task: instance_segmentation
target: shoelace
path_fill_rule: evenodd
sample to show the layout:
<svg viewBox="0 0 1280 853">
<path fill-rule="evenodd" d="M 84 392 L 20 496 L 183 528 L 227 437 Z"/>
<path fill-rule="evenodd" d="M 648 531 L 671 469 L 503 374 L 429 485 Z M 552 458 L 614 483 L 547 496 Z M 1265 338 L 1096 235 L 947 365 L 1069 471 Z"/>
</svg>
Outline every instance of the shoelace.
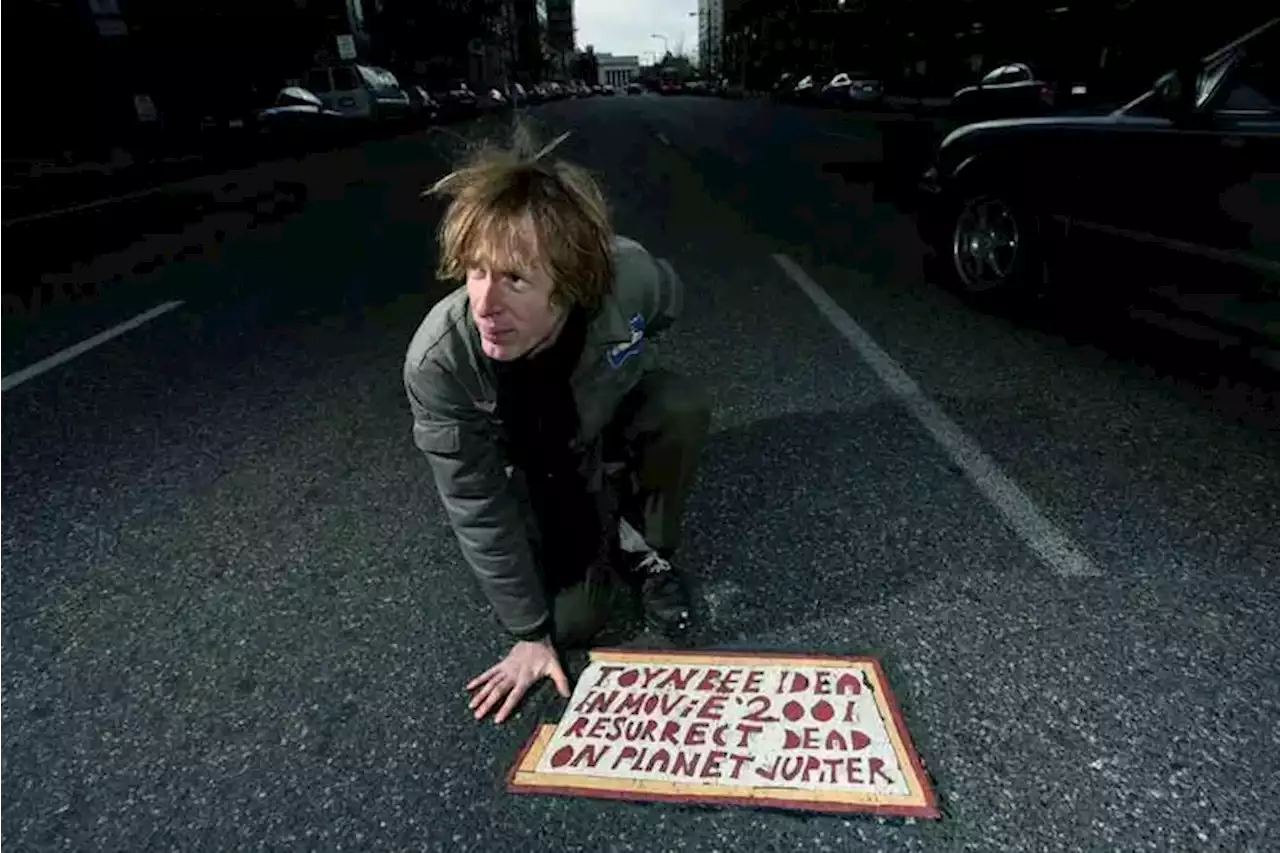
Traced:
<svg viewBox="0 0 1280 853">
<path fill-rule="evenodd" d="M 655 551 L 650 551 L 641 560 L 637 565 L 637 569 L 643 571 L 647 574 L 652 575 L 656 575 L 672 571 L 672 567 L 669 561 L 668 561 Z"/>
</svg>

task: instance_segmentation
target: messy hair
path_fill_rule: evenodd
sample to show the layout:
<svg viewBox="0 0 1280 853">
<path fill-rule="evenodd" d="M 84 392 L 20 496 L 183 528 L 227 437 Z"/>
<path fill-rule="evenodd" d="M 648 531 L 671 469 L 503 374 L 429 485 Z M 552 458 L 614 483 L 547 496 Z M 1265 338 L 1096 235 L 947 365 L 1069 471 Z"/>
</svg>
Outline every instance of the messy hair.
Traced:
<svg viewBox="0 0 1280 853">
<path fill-rule="evenodd" d="M 434 184 L 424 195 L 451 199 L 438 230 L 440 255 L 437 274 L 440 279 L 465 279 L 467 270 L 478 267 L 521 274 L 532 267 L 554 282 L 553 299 L 563 305 L 581 305 L 593 311 L 613 287 L 612 232 L 608 207 L 600 187 L 586 169 L 548 156 L 569 134 L 565 133 L 546 146 L 538 147 L 528 126 L 517 121 L 510 146 L 486 144 L 475 150 L 462 166 Z"/>
</svg>

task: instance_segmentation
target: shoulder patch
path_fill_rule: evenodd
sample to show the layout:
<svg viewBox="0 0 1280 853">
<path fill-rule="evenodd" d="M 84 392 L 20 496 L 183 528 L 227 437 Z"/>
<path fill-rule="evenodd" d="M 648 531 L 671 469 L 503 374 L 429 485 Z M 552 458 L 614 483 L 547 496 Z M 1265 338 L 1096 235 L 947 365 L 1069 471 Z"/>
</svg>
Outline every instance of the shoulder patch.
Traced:
<svg viewBox="0 0 1280 853">
<path fill-rule="evenodd" d="M 635 314 L 630 318 L 629 325 L 631 332 L 631 338 L 629 342 L 619 344 L 611 348 L 607 354 L 607 360 L 612 368 L 617 369 L 630 357 L 637 354 L 642 350 L 644 342 L 645 322 L 643 315 Z"/>
</svg>

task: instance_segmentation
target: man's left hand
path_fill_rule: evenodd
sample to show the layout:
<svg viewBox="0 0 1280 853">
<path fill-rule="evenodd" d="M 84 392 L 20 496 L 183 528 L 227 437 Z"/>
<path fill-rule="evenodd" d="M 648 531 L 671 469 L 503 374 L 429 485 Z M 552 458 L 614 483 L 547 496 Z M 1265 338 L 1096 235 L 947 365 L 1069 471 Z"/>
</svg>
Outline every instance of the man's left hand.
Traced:
<svg viewBox="0 0 1280 853">
<path fill-rule="evenodd" d="M 493 719 L 495 723 L 503 723 L 517 706 L 529 688 L 545 677 L 551 678 L 559 693 L 567 699 L 570 695 L 569 682 L 551 641 L 547 638 L 539 641 L 519 641 L 503 660 L 467 684 L 467 690 L 473 692 L 469 707 L 475 712 L 475 719 L 480 720 L 501 701 L 505 700 Z"/>
</svg>

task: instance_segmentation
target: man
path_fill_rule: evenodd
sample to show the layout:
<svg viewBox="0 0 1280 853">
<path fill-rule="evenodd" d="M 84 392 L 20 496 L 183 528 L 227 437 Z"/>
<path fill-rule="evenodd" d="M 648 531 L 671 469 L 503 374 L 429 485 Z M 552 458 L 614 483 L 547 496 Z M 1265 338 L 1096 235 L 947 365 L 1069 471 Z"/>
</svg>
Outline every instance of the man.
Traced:
<svg viewBox="0 0 1280 853">
<path fill-rule="evenodd" d="M 563 696 L 570 690 L 556 650 L 588 643 L 631 589 L 639 589 L 650 624 L 667 632 L 682 631 L 690 615 L 689 593 L 669 561 L 679 541 L 685 500 L 711 416 L 706 396 L 692 381 L 656 367 L 648 343 L 678 318 L 684 287 L 669 265 L 653 258 L 640 244 L 612 234 L 603 194 L 588 173 L 566 162 L 549 162 L 548 153 L 564 136 L 537 154 L 519 132 L 513 150 L 485 149 L 428 192 L 451 199 L 439 230 L 439 277 L 466 283 L 433 307 L 410 343 L 404 371 L 416 445 L 427 455 L 449 519 L 480 586 L 515 643 L 506 658 L 467 684 L 476 720 L 497 708 L 495 722 L 504 722 L 533 683 L 549 676 Z"/>
</svg>

